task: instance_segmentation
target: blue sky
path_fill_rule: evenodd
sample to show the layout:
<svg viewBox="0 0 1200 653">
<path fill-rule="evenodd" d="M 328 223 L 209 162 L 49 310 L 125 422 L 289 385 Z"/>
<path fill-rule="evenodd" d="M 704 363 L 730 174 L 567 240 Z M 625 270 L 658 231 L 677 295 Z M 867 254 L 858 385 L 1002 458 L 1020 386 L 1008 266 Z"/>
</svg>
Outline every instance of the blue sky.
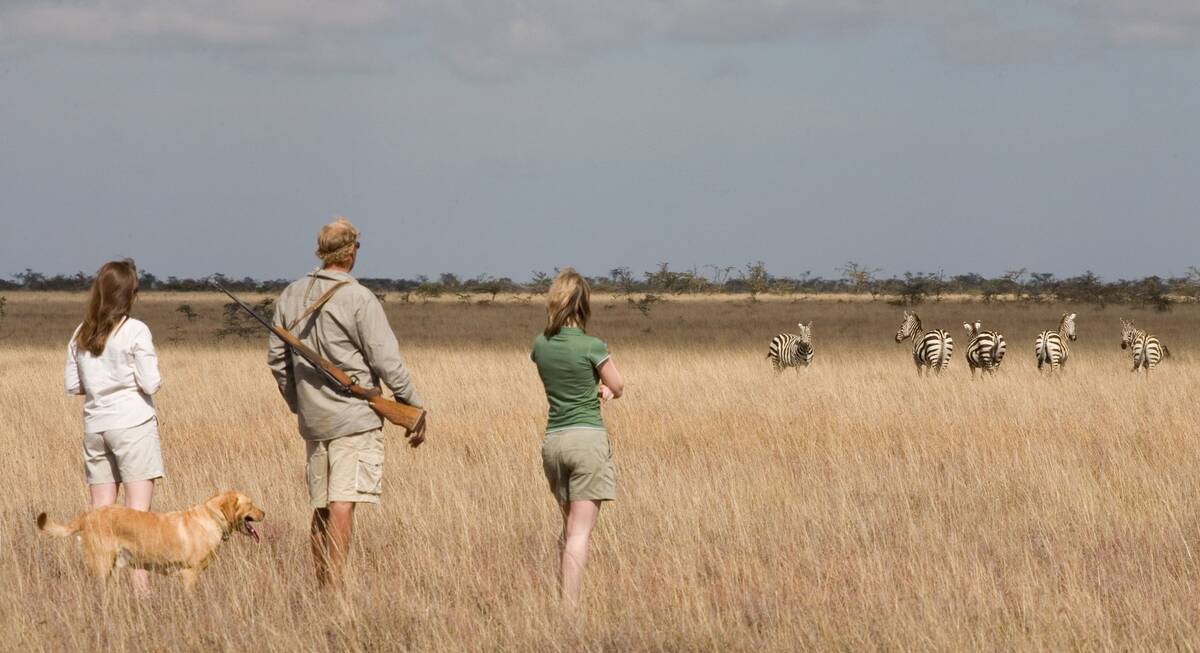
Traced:
<svg viewBox="0 0 1200 653">
<path fill-rule="evenodd" d="M 837 276 L 834 268 L 851 259 L 897 274 L 907 271 L 998 272 L 1019 267 L 1068 275 L 1091 269 L 1108 278 L 1177 274 L 1200 261 L 1200 3 L 1180 0 L 996 3 L 944 0 L 833 2 L 802 0 L 507 1 L 501 0 L 286 2 L 279 0 L 48 2 L 0 1 L 0 226 L 0 275 L 30 267 L 45 272 L 91 271 L 109 257 L 132 256 L 157 275 L 294 276 L 311 266 L 315 231 L 334 214 L 345 214 L 365 232 L 361 276 L 492 275 L 527 278 L 530 272 L 571 264 L 592 275 L 620 265 L 644 271 L 665 260 L 680 269 L 763 260 L 775 273 Z"/>
</svg>

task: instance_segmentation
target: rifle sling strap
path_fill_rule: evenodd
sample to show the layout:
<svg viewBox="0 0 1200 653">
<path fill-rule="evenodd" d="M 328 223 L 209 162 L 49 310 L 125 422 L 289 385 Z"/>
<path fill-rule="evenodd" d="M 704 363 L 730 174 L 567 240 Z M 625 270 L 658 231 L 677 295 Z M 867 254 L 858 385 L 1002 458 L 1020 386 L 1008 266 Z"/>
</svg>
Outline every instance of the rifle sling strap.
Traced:
<svg viewBox="0 0 1200 653">
<path fill-rule="evenodd" d="M 347 280 L 344 280 L 337 283 L 330 288 L 313 303 L 308 306 L 301 315 L 284 328 L 290 332 L 300 323 L 319 309 L 330 300 L 337 290 L 351 282 Z"/>
</svg>

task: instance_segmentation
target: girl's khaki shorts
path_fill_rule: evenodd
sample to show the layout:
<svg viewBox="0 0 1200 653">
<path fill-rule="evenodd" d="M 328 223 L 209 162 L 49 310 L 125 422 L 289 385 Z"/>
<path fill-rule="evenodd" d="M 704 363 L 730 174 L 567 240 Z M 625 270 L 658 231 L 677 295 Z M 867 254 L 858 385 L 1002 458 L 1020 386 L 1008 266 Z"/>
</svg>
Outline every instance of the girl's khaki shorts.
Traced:
<svg viewBox="0 0 1200 653">
<path fill-rule="evenodd" d="M 605 430 L 593 428 L 569 428 L 546 434 L 542 447 L 543 468 L 551 490 L 560 504 L 584 500 L 608 501 L 615 500 L 615 474 L 608 435 Z"/>
<path fill-rule="evenodd" d="M 83 451 L 86 481 L 90 485 L 131 482 L 156 479 L 164 476 L 164 470 L 156 418 L 152 418 L 142 424 L 127 428 L 113 429 L 98 433 L 86 433 L 83 440 Z"/>
</svg>

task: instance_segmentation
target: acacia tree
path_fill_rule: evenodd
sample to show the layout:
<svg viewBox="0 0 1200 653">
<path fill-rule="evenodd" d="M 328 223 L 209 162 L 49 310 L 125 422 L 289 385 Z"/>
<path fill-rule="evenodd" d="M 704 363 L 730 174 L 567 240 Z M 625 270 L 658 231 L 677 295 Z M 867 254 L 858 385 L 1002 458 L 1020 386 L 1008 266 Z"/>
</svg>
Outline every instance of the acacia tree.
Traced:
<svg viewBox="0 0 1200 653">
<path fill-rule="evenodd" d="M 1006 271 L 1001 277 L 1013 291 L 1017 300 L 1021 300 L 1025 289 L 1024 278 L 1027 274 L 1027 268 L 1017 269 Z"/>
<path fill-rule="evenodd" d="M 1066 279 L 1058 283 L 1056 287 L 1056 295 L 1059 300 L 1081 303 L 1091 303 L 1102 309 L 1106 306 L 1105 286 L 1098 276 L 1089 269 L 1082 275 Z"/>
<path fill-rule="evenodd" d="M 631 295 L 636 289 L 636 282 L 629 267 L 622 266 L 609 270 L 609 276 L 616 289 L 618 295 Z"/>
<path fill-rule="evenodd" d="M 713 264 L 708 264 L 702 267 L 706 269 L 712 268 L 711 284 L 720 287 L 725 285 L 729 281 L 731 276 L 736 269 L 734 266 L 720 266 Z"/>
<path fill-rule="evenodd" d="M 883 270 L 877 268 L 873 268 L 850 260 L 841 267 L 834 269 L 842 273 L 843 277 L 850 286 L 853 292 L 857 294 L 867 290 L 871 290 L 874 287 L 876 275 Z"/>
<path fill-rule="evenodd" d="M 43 289 L 46 283 L 46 277 L 43 273 L 36 272 L 29 268 L 27 268 L 22 272 L 15 274 L 14 277 L 23 288 L 30 290 L 36 290 Z"/>
<path fill-rule="evenodd" d="M 742 279 L 750 293 L 752 302 L 756 302 L 759 294 L 767 292 L 769 288 L 771 279 L 764 262 L 758 261 L 756 262 L 747 264 L 742 275 Z"/>
<path fill-rule="evenodd" d="M 1159 276 L 1151 276 L 1143 279 L 1135 284 L 1132 290 L 1133 298 L 1142 307 L 1151 306 L 1160 311 L 1167 311 L 1171 309 L 1173 301 L 1169 295 L 1166 283 Z"/>
<path fill-rule="evenodd" d="M 1189 266 L 1183 281 L 1182 287 L 1183 293 L 1193 301 L 1200 301 L 1200 269 L 1196 266 Z"/>
<path fill-rule="evenodd" d="M 652 290 L 656 290 L 668 292 L 677 292 L 677 288 L 680 280 L 680 274 L 669 269 L 669 263 L 665 262 L 660 262 L 657 270 L 653 272 L 645 272 L 647 286 Z"/>
<path fill-rule="evenodd" d="M 504 289 L 504 284 L 499 280 L 490 275 L 482 274 L 467 282 L 467 287 L 474 292 L 479 292 L 489 294 L 491 301 L 495 301 L 497 294 Z"/>
<path fill-rule="evenodd" d="M 542 271 L 533 271 L 531 280 L 529 284 L 531 292 L 538 294 L 543 294 L 548 292 L 553 279 L 546 273 Z"/>
<path fill-rule="evenodd" d="M 1056 288 L 1056 284 L 1053 273 L 1036 273 L 1031 273 L 1031 280 L 1026 286 L 1027 299 L 1037 303 L 1045 300 L 1053 294 Z"/>
<path fill-rule="evenodd" d="M 930 293 L 935 292 L 936 280 L 933 274 L 905 272 L 897 293 L 900 299 L 900 303 L 904 305 L 914 305 L 921 304 Z"/>
</svg>

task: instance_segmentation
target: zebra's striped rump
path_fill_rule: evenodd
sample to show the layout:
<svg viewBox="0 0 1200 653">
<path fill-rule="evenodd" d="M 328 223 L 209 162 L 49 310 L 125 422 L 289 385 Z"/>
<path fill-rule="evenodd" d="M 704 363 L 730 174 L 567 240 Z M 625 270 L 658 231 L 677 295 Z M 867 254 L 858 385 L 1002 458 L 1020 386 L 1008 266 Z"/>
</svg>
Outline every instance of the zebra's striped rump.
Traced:
<svg viewBox="0 0 1200 653">
<path fill-rule="evenodd" d="M 1002 335 L 995 331 L 986 331 L 982 330 L 980 321 L 972 323 L 963 323 L 970 337 L 965 354 L 970 369 L 973 376 L 977 368 L 990 373 L 994 373 L 1003 360 L 1006 350 L 1006 343 Z"/>
<path fill-rule="evenodd" d="M 944 330 L 923 331 L 921 321 L 917 314 L 906 311 L 902 322 L 895 337 L 897 343 L 909 338 L 913 340 L 913 357 L 919 375 L 924 370 L 931 369 L 939 373 L 948 366 L 952 355 L 954 345 L 953 340 L 948 332 Z"/>
<path fill-rule="evenodd" d="M 1035 342 L 1035 357 L 1040 371 L 1045 365 L 1049 365 L 1052 371 L 1064 366 L 1069 353 L 1068 340 L 1075 340 L 1075 313 L 1068 314 L 1064 313 L 1057 331 L 1044 331 L 1039 334 Z"/>
<path fill-rule="evenodd" d="M 1133 357 L 1133 371 L 1136 372 L 1140 367 L 1148 372 L 1156 366 L 1164 358 L 1169 357 L 1169 350 L 1163 346 L 1157 337 L 1133 326 L 1132 322 L 1127 322 L 1121 318 L 1122 328 L 1122 340 L 1121 345 L 1122 349 L 1131 348 Z"/>
<path fill-rule="evenodd" d="M 914 361 L 918 368 L 928 368 L 938 372 L 948 367 L 954 347 L 953 339 L 947 331 L 938 329 L 927 332 L 914 341 Z"/>
<path fill-rule="evenodd" d="M 1039 370 L 1045 365 L 1050 365 L 1052 369 L 1056 369 L 1065 363 L 1068 351 L 1066 344 L 1058 332 L 1050 331 L 1043 331 L 1037 338 L 1035 345 L 1035 352 Z"/>
</svg>

